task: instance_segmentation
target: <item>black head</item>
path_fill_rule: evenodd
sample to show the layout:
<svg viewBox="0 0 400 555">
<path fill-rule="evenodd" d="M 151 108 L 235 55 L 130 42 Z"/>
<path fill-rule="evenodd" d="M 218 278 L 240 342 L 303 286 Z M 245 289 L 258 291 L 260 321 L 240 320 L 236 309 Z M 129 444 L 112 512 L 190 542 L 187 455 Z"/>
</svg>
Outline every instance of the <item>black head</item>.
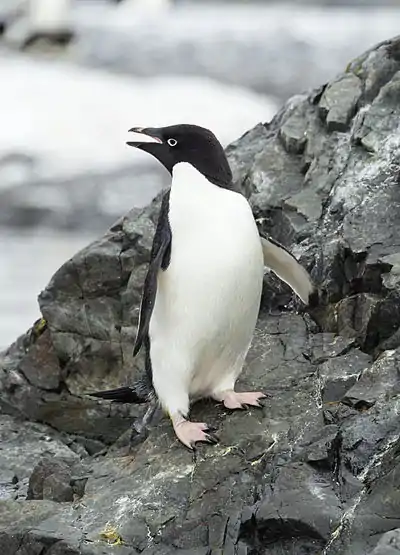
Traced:
<svg viewBox="0 0 400 555">
<path fill-rule="evenodd" d="M 223 147 L 213 133 L 207 129 L 194 125 L 183 124 L 159 128 L 133 128 L 128 131 L 143 134 L 143 141 L 126 142 L 129 146 L 133 146 L 151 154 L 161 162 L 172 175 L 174 165 L 183 162 L 189 163 L 216 185 L 226 188 L 232 188 L 232 175 Z"/>
</svg>

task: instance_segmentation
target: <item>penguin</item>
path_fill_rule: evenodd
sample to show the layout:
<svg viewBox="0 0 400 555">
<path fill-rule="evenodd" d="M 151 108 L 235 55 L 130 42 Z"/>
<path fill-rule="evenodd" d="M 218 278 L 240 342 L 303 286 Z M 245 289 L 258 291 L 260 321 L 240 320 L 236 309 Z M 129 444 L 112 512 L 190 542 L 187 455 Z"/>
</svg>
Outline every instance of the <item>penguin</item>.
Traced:
<svg viewBox="0 0 400 555">
<path fill-rule="evenodd" d="M 190 402 L 203 398 L 211 398 L 232 410 L 261 406 L 267 395 L 261 391 L 236 391 L 235 387 L 251 343 L 259 313 L 265 264 L 290 286 L 306 305 L 315 294 L 315 288 L 308 273 L 288 251 L 275 241 L 261 237 L 249 203 L 245 197 L 234 190 L 231 170 L 222 145 L 210 130 L 194 125 L 183 124 L 157 128 L 133 128 L 128 131 L 136 134 L 137 139 L 126 144 L 153 155 L 171 174 L 171 186 L 163 195 L 142 295 L 138 330 L 133 350 L 135 357 L 143 347 L 145 351 L 146 371 L 150 386 L 162 408 L 169 416 L 176 436 L 188 449 L 194 449 L 197 442 L 216 443 L 215 429 L 204 422 L 194 422 L 189 419 Z M 150 399 L 140 385 L 103 392 L 96 392 L 89 395 L 119 402 L 145 402 Z M 144 416 L 146 423 L 154 412 L 153 404 Z"/>
<path fill-rule="evenodd" d="M 28 49 L 38 41 L 44 40 L 49 43 L 65 46 L 73 39 L 74 33 L 70 19 L 72 4 L 72 0 L 23 0 L 18 3 L 18 8 L 13 19 L 7 27 L 5 37 L 8 42 L 19 46 L 21 50 Z"/>
</svg>

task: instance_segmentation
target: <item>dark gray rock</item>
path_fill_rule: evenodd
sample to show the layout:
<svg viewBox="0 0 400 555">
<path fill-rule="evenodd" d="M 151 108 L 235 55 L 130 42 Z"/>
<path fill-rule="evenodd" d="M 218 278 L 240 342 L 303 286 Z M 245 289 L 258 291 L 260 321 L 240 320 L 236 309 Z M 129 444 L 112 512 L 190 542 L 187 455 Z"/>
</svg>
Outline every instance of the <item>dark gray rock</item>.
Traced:
<svg viewBox="0 0 400 555">
<path fill-rule="evenodd" d="M 328 480 L 325 480 L 307 464 L 302 463 L 287 465 L 279 474 L 271 488 L 255 508 L 252 514 L 248 509 L 242 521 L 242 542 L 248 545 L 249 550 L 260 548 L 269 544 L 273 544 L 276 553 L 291 553 L 295 554 L 320 553 L 329 538 L 331 529 L 340 518 L 340 502 Z"/>
<path fill-rule="evenodd" d="M 343 399 L 343 402 L 357 409 L 363 409 L 371 407 L 380 399 L 386 396 L 389 391 L 395 394 L 400 392 L 399 369 L 399 352 L 395 350 L 393 351 L 387 351 L 379 357 L 372 366 L 364 365 L 357 383 L 349 389 Z"/>
<path fill-rule="evenodd" d="M 321 398 L 323 403 L 341 402 L 348 391 L 355 384 L 362 374 L 365 368 L 369 367 L 371 358 L 366 354 L 357 350 L 353 350 L 344 355 L 329 359 L 320 365 L 319 370 Z"/>
<path fill-rule="evenodd" d="M 70 466 L 63 461 L 55 459 L 43 458 L 34 469 L 30 477 L 28 490 L 27 499 L 34 500 L 46 499 L 60 502 L 73 500 L 73 491 L 71 485 L 71 471 Z"/>
<path fill-rule="evenodd" d="M 67 433 L 78 434 L 77 450 L 82 444 L 85 453 L 101 450 L 104 446 L 103 442 L 108 443 L 117 439 L 124 421 L 129 422 L 138 411 L 137 407 L 100 406 L 98 402 L 86 397 L 75 396 L 69 392 L 68 383 L 73 390 L 74 378 L 73 370 L 75 357 L 67 364 L 57 354 L 53 341 L 48 343 L 49 331 L 46 326 L 36 333 L 34 327 L 41 327 L 39 322 L 6 351 L 0 355 L 0 386 L 2 393 L 0 400 L 0 411 L 5 413 L 46 423 Z M 101 367 L 109 370 L 112 363 L 120 358 L 113 359 L 103 344 L 104 358 Z M 102 342 L 87 348 L 95 358 L 101 359 Z M 71 348 L 76 348 L 76 342 L 68 341 L 69 337 L 67 333 L 63 337 Z M 96 380 L 90 386 L 90 379 L 86 379 L 84 387 L 88 390 L 95 387 Z M 102 383 L 104 376 L 97 375 L 97 383 Z M 47 376 L 48 382 L 43 388 L 44 376 Z M 114 347 L 110 342 L 111 351 Z M 56 381 L 58 387 L 53 387 Z"/>
<path fill-rule="evenodd" d="M 0 413 L 0 499 L 25 499 L 27 495 L 28 481 L 34 468 L 43 456 L 60 459 L 70 466 L 77 464 L 80 459 L 76 452 L 69 448 L 68 443 L 72 443 L 71 439 L 64 438 L 51 429 L 41 424 L 28 422 L 5 415 Z"/>
<path fill-rule="evenodd" d="M 111 543 L 123 554 L 240 555 L 364 555 L 397 550 L 394 530 L 400 529 L 400 434 L 399 373 L 400 285 L 398 264 L 400 239 L 399 152 L 400 38 L 379 45 L 348 65 L 347 72 L 327 86 L 292 99 L 269 125 L 259 125 L 227 149 L 237 189 L 249 198 L 260 229 L 288 246 L 308 269 L 321 290 L 317 307 L 300 311 L 289 289 L 267 274 L 264 285 L 262 308 L 254 340 L 238 387 L 261 389 L 273 394 L 263 408 L 234 414 L 208 401 L 193 406 L 193 417 L 207 420 L 218 428 L 220 443 L 214 447 L 199 446 L 195 456 L 180 447 L 166 418 L 154 423 L 147 438 L 127 452 L 130 424 L 143 408 L 115 405 L 83 396 L 85 392 L 132 382 L 142 372 L 143 360 L 131 358 L 141 292 L 160 198 L 146 209 L 128 212 L 103 236 L 63 264 L 39 298 L 43 317 L 0 357 L 1 410 L 7 426 L 0 453 L 0 539 L 7 547 L 6 555 L 68 555 L 109 553 Z M 38 438 L 39 428 L 51 438 L 53 461 L 39 463 L 47 448 Z M 326 120 L 332 109 L 332 120 L 344 123 L 340 132 Z M 30 475 L 30 495 L 41 500 L 24 500 Z M 22 417 L 42 422 L 18 424 Z M 14 425 L 19 425 L 16 441 L 12 440 Z M 15 491 L 21 480 L 24 496 Z"/>
<path fill-rule="evenodd" d="M 398 555 L 400 552 L 400 529 L 396 529 L 391 531 L 384 534 L 379 541 L 375 549 L 370 552 L 370 555 Z"/>
<path fill-rule="evenodd" d="M 348 127 L 349 123 L 356 112 L 357 104 L 361 97 L 362 93 L 362 87 L 361 80 L 355 75 L 350 73 L 341 77 L 336 81 L 330 84 L 325 90 L 319 104 L 320 113 L 326 121 L 328 130 L 333 131 L 345 131 Z"/>
</svg>

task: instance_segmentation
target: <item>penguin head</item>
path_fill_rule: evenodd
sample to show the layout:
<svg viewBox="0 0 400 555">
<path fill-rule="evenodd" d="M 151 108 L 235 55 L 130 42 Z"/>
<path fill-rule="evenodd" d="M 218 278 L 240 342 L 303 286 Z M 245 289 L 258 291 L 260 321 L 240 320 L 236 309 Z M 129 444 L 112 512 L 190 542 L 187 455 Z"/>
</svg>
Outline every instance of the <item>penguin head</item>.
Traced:
<svg viewBox="0 0 400 555">
<path fill-rule="evenodd" d="M 194 125 L 182 124 L 158 128 L 133 128 L 128 131 L 141 135 L 138 141 L 128 141 L 127 144 L 149 153 L 159 160 L 171 174 L 175 165 L 183 162 L 190 164 L 194 167 L 213 183 L 226 188 L 230 188 L 232 181 L 232 174 L 223 147 L 213 133 L 208 129 Z"/>
</svg>

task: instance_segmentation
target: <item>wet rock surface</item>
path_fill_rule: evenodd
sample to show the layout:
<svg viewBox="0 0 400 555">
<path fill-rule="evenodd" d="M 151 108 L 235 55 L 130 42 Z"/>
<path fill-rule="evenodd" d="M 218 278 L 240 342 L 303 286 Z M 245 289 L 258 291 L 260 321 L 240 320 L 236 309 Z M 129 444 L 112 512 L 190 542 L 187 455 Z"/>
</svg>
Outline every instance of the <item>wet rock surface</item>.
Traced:
<svg viewBox="0 0 400 555">
<path fill-rule="evenodd" d="M 192 415 L 218 427 L 219 445 L 199 447 L 195 456 L 179 445 L 166 418 L 154 422 L 148 437 L 128 453 L 127 444 L 130 424 L 146 407 L 118 406 L 83 396 L 84 392 L 127 384 L 141 375 L 144 361 L 131 359 L 140 295 L 160 198 L 146 209 L 128 212 L 103 236 L 64 264 L 38 299 L 43 317 L 0 356 L 0 422 L 4 435 L 0 451 L 0 543 L 7 546 L 4 555 L 93 555 L 110 553 L 112 543 L 120 554 L 205 555 L 391 555 L 398 552 L 400 464 L 400 349 L 398 340 L 400 321 L 399 251 L 400 239 L 400 128 L 400 38 L 379 45 L 350 63 L 346 73 L 320 89 L 292 98 L 270 124 L 257 126 L 227 149 L 237 188 L 249 198 L 261 230 L 288 246 L 310 271 L 321 292 L 319 306 L 305 311 L 285 286 L 267 273 L 257 331 L 238 388 L 261 389 L 273 394 L 263 408 L 233 413 L 209 401 L 195 404 Z"/>
</svg>

